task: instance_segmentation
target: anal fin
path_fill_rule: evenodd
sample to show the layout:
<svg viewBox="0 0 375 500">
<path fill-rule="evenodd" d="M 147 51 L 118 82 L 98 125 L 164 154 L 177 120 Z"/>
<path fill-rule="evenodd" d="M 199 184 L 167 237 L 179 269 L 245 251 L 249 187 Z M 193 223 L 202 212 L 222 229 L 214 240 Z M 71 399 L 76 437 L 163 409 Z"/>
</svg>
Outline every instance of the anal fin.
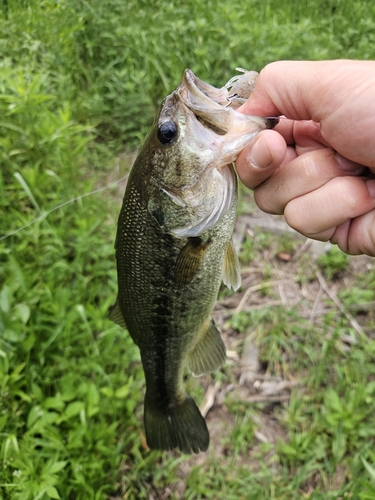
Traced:
<svg viewBox="0 0 375 500">
<path fill-rule="evenodd" d="M 223 281 L 226 286 L 230 289 L 231 287 L 235 291 L 239 288 L 241 284 L 241 280 L 240 267 L 237 255 L 232 241 L 231 241 L 228 246 L 226 254 L 224 260 L 223 277 Z"/>
<path fill-rule="evenodd" d="M 198 337 L 198 341 L 193 348 L 188 354 L 187 359 L 187 365 L 189 369 L 193 374 L 198 375 L 215 371 L 217 369 L 224 364 L 226 357 L 226 348 L 218 330 L 215 325 L 214 321 L 211 319 L 205 323 Z"/>
</svg>

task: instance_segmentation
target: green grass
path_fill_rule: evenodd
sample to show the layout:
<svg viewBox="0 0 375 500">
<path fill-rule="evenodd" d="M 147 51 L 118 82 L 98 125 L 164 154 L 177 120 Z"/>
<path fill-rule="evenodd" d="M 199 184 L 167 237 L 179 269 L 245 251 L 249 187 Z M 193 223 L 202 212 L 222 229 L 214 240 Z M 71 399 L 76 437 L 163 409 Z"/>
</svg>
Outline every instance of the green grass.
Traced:
<svg viewBox="0 0 375 500">
<path fill-rule="evenodd" d="M 246 238 L 241 255 L 242 265 L 261 268 L 256 283 L 265 285 L 256 295 L 262 305 L 232 315 L 226 328 L 236 347 L 240 346 L 248 329 L 254 333 L 262 366 L 267 373 L 302 380 L 287 403 L 272 405 L 265 403 L 250 404 L 231 391 L 224 398 L 223 430 L 202 463 L 199 459 L 145 450 L 142 422 L 143 377 L 138 351 L 126 333 L 106 319 L 117 290 L 113 245 L 121 196 L 116 187 L 80 199 L 85 194 L 104 187 L 126 174 L 130 167 L 119 153 L 139 146 L 149 128 L 161 99 L 176 87 L 186 66 L 212 85 L 223 86 L 237 66 L 258 70 L 270 61 L 280 59 L 375 58 L 375 8 L 372 1 L 316 0 L 298 2 L 267 0 L 202 2 L 194 0 L 182 3 L 124 0 L 0 0 L 0 236 L 12 234 L 0 242 L 0 500 L 180 498 L 193 499 L 351 499 L 368 500 L 375 498 L 375 410 L 374 267 L 354 273 L 350 259 L 332 251 L 316 263 L 307 257 L 300 258 L 296 281 L 301 288 L 315 283 L 318 269 L 330 285 L 338 288 L 338 296 L 346 311 L 360 322 L 364 333 L 356 334 L 348 316 L 339 312 L 332 300 L 324 298 L 325 310 L 312 324 L 304 315 L 307 298 L 302 295 L 296 307 L 270 305 L 278 296 L 275 269 L 268 250 L 292 252 L 301 244 L 287 237 L 265 234 Z M 278 423 L 280 434 L 275 442 L 258 443 L 259 419 L 269 415 Z M 189 390 L 200 400 L 211 379 L 188 378 Z M 214 376 L 224 386 L 239 384 L 230 364 Z M 240 210 L 245 213 L 252 206 L 244 199 Z M 53 209 L 74 198 L 78 199 L 49 213 Z"/>
</svg>

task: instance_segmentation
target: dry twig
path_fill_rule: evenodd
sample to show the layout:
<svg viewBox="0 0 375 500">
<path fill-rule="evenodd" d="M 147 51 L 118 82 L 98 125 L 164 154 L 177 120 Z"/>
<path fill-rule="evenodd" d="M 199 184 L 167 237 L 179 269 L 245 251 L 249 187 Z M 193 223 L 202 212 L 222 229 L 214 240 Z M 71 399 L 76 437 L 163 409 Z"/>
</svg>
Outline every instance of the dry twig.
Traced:
<svg viewBox="0 0 375 500">
<path fill-rule="evenodd" d="M 221 386 L 221 382 L 217 381 L 214 385 L 209 387 L 207 390 L 203 400 L 200 406 L 200 410 L 203 417 L 206 417 L 209 411 L 213 406 L 215 401 L 215 398 Z"/>
<path fill-rule="evenodd" d="M 356 332 L 360 335 L 364 335 L 364 331 L 356 320 L 345 308 L 343 304 L 339 299 L 335 293 L 331 291 L 325 279 L 319 270 L 317 272 L 317 277 L 319 282 L 321 286 L 324 291 L 335 304 L 340 311 L 342 312 Z"/>
</svg>

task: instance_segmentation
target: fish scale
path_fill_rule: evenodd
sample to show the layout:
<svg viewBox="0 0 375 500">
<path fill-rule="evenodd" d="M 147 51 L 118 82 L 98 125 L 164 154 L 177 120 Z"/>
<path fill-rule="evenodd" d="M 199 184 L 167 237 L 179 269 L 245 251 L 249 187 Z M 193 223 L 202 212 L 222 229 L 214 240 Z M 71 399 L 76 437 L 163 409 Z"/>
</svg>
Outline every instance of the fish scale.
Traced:
<svg viewBox="0 0 375 500">
<path fill-rule="evenodd" d="M 163 101 L 158 117 L 135 162 L 129 177 L 119 218 L 116 242 L 116 254 L 119 290 L 117 300 L 110 314 L 111 319 L 128 330 L 133 340 L 139 346 L 146 382 L 144 420 L 147 444 L 150 448 L 166 450 L 177 448 L 186 453 L 205 451 L 209 444 L 209 434 L 205 421 L 193 399 L 187 393 L 183 385 L 183 375 L 186 366 L 195 374 L 212 372 L 225 362 L 225 347 L 211 315 L 222 280 L 229 286 L 237 289 L 240 282 L 238 261 L 231 242 L 236 216 L 237 198 L 237 182 L 232 163 L 243 148 L 259 131 L 274 125 L 276 120 L 242 115 L 218 102 L 218 95 L 223 96 L 223 89 L 216 89 L 198 79 L 190 70 L 186 70 L 178 88 Z"/>
</svg>

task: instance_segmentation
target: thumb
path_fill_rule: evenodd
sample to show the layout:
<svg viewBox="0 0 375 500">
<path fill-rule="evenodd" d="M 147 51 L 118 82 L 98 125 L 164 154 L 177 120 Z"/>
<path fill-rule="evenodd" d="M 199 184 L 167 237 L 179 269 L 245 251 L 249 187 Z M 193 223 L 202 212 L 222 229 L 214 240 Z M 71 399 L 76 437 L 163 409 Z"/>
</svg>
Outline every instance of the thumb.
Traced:
<svg viewBox="0 0 375 500">
<path fill-rule="evenodd" d="M 332 60 L 334 61 L 282 61 L 269 64 L 260 73 L 253 92 L 245 104 L 238 110 L 246 114 L 265 116 L 283 115 L 292 120 L 311 120 L 320 123 L 322 137 L 337 151 L 346 158 L 370 167 L 375 167 L 374 123 L 375 105 L 374 93 L 375 85 L 375 61 Z"/>
</svg>

